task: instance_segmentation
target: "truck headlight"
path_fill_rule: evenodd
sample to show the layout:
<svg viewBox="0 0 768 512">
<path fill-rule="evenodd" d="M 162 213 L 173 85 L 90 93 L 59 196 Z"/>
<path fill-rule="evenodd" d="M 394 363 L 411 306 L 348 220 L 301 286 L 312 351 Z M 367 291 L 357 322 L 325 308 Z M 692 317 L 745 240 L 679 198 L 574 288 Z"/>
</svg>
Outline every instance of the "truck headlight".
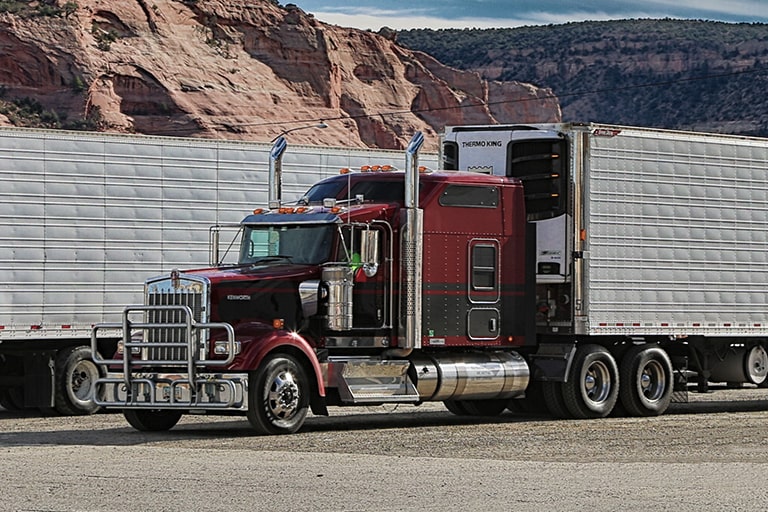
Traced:
<svg viewBox="0 0 768 512">
<path fill-rule="evenodd" d="M 216 355 L 222 355 L 224 356 L 229 355 L 229 342 L 225 340 L 219 340 L 214 342 L 214 348 L 213 353 Z M 235 341 L 234 344 L 235 352 L 235 356 L 241 352 L 241 341 Z"/>
</svg>

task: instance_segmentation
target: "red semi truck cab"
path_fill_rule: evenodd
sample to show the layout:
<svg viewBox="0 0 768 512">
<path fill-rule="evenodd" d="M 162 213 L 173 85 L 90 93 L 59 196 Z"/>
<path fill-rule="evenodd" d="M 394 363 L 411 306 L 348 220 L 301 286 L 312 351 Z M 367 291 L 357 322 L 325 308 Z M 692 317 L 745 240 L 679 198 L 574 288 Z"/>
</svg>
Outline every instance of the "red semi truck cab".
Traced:
<svg viewBox="0 0 768 512">
<path fill-rule="evenodd" d="M 530 240 L 521 182 L 515 178 L 460 172 L 419 172 L 417 164 L 418 140 L 409 150 L 405 171 L 386 171 L 344 174 L 317 182 L 297 204 L 287 205 L 274 201 L 243 219 L 238 265 L 174 272 L 146 281 L 145 305 L 126 307 L 122 324 L 101 324 L 93 330 L 120 327 L 124 333 L 120 352 L 110 360 L 97 359 L 107 374 L 97 382 L 96 402 L 105 407 L 122 409 L 128 421 L 139 430 L 171 429 L 184 413 L 244 413 L 258 432 L 272 434 L 296 432 L 310 409 L 316 414 L 327 414 L 327 406 L 442 401 L 454 412 L 469 414 L 496 414 L 505 408 L 509 399 L 524 394 L 531 374 L 523 355 L 535 350 L 533 289 L 525 274 L 531 271 Z"/>
</svg>

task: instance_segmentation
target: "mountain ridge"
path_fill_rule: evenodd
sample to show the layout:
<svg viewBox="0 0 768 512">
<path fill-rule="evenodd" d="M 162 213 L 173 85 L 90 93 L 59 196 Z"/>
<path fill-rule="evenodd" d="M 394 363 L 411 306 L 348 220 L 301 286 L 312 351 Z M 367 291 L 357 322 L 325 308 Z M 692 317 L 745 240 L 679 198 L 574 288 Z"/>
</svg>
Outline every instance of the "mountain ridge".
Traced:
<svg viewBox="0 0 768 512">
<path fill-rule="evenodd" d="M 768 24 L 662 19 L 601 21 L 506 29 L 418 29 L 398 32 L 397 39 L 403 46 L 429 54 L 448 66 L 479 73 L 485 80 L 503 80 L 511 76 L 520 81 L 551 89 L 560 100 L 564 121 L 595 122 L 768 136 L 768 97 L 763 93 L 768 87 Z"/>
</svg>

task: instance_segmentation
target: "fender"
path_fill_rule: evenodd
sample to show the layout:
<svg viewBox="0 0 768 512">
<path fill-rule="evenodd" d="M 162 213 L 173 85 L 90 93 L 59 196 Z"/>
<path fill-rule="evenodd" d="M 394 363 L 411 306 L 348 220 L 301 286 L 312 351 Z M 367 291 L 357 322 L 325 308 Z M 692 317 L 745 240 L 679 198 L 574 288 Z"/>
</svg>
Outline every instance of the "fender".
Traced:
<svg viewBox="0 0 768 512">
<path fill-rule="evenodd" d="M 242 353 L 238 355 L 228 369 L 235 370 L 255 370 L 269 353 L 281 347 L 290 347 L 298 350 L 306 357 L 312 367 L 316 381 L 319 396 L 325 397 L 325 388 L 322 376 L 322 372 L 319 361 L 313 348 L 307 340 L 297 333 L 284 330 L 265 329 L 257 336 L 252 330 L 248 340 L 244 340 L 241 336 L 237 336 L 242 342 Z"/>
</svg>

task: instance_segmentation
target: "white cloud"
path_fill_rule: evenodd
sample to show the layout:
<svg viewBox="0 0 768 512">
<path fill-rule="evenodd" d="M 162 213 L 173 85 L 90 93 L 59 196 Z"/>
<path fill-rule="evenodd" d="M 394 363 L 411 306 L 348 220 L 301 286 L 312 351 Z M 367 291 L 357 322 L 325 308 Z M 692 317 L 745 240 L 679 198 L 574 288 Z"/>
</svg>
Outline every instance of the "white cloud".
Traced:
<svg viewBox="0 0 768 512">
<path fill-rule="evenodd" d="M 415 28 L 506 28 L 533 25 L 558 24 L 590 20 L 595 21 L 616 19 L 661 18 L 683 18 L 725 20 L 742 19 L 746 21 L 757 21 L 768 22 L 768 1 L 761 0 L 645 0 L 639 10 L 637 0 L 611 0 L 610 3 L 598 2 L 595 11 L 569 11 L 565 8 L 544 12 L 519 9 L 514 18 L 492 17 L 462 18 L 442 18 L 427 14 L 435 10 L 424 7 L 405 10 L 357 7 L 347 5 L 329 6 L 313 12 L 316 18 L 327 23 L 363 29 L 378 30 L 384 26 L 399 30 Z"/>
<path fill-rule="evenodd" d="M 575 12 L 567 13 L 529 12 L 526 16 L 515 19 L 491 18 L 441 18 L 425 16 L 415 16 L 411 13 L 404 13 L 400 15 L 394 11 L 382 12 L 377 14 L 365 13 L 350 14 L 335 12 L 317 12 L 313 13 L 317 19 L 326 23 L 347 27 L 377 31 L 384 26 L 397 30 L 417 29 L 428 28 L 433 29 L 460 28 L 510 28 L 535 25 L 560 24 L 577 21 L 597 21 L 617 19 L 617 16 L 601 12 Z M 620 18 L 668 18 L 669 14 L 656 14 L 641 12 L 635 12 L 620 16 Z"/>
</svg>

